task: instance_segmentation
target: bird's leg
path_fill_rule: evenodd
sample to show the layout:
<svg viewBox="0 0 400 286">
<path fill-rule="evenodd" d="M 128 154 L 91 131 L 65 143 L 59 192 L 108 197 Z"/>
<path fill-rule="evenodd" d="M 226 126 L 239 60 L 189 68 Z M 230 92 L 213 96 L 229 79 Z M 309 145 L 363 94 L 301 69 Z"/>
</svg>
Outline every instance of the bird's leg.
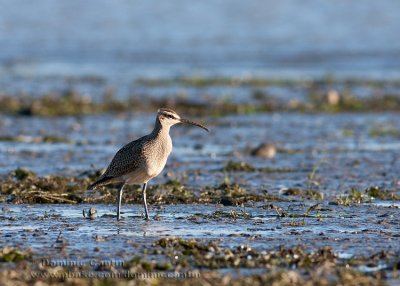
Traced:
<svg viewBox="0 0 400 286">
<path fill-rule="evenodd" d="M 147 183 L 145 183 L 143 184 L 142 193 L 143 201 L 145 212 L 145 219 L 148 220 L 149 220 L 148 208 L 147 206 L 146 195 L 146 191 Z"/>
<path fill-rule="evenodd" d="M 117 208 L 117 219 L 119 222 L 120 218 L 120 213 L 122 198 L 123 189 L 125 184 L 122 184 L 122 185 L 118 191 L 118 195 Z"/>
</svg>

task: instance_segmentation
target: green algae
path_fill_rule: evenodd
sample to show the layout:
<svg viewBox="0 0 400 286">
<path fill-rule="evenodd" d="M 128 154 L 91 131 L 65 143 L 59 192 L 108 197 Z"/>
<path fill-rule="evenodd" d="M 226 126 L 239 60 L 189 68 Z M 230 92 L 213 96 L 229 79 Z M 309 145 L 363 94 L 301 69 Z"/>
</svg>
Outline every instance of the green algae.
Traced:
<svg viewBox="0 0 400 286">
<path fill-rule="evenodd" d="M 237 102 L 229 97 L 219 99 L 215 101 L 206 101 L 202 102 L 176 94 L 172 97 L 166 98 L 144 98 L 142 94 L 132 94 L 124 98 L 117 98 L 114 91 L 106 89 L 96 100 L 73 89 L 69 89 L 62 92 L 50 92 L 37 97 L 10 95 L 4 94 L 0 96 L 0 112 L 17 115 L 54 117 L 55 116 L 75 116 L 89 114 L 112 113 L 121 113 L 139 111 L 145 111 L 152 112 L 163 106 L 188 114 L 197 115 L 219 116 L 229 114 L 250 114 L 258 112 L 288 111 L 297 112 L 327 112 L 334 113 L 341 112 L 400 111 L 400 95 L 389 93 L 378 96 L 373 92 L 367 97 L 358 97 L 350 93 L 350 89 L 359 86 L 368 86 L 376 89 L 387 85 L 398 86 L 398 80 L 377 81 L 358 79 L 343 80 L 326 78 L 314 80 L 301 80 L 257 78 L 238 79 L 232 78 L 195 78 L 161 79 L 141 79 L 135 83 L 146 86 L 166 86 L 170 85 L 191 86 L 198 88 L 205 86 L 249 86 L 255 88 L 251 96 L 252 100 L 245 102 Z M 270 96 L 258 88 L 265 86 L 277 86 L 305 88 L 307 95 L 305 99 L 293 99 L 286 101 L 279 98 Z M 335 85 L 344 85 L 343 91 L 336 91 Z M 329 95 L 325 90 L 335 91 Z"/>
<path fill-rule="evenodd" d="M 41 177 L 28 170 L 22 169 L 17 169 L 10 173 L 6 179 L 2 180 L 0 187 L 0 194 L 8 197 L 8 202 L 19 203 L 80 203 L 84 202 L 89 203 L 111 203 L 115 202 L 118 185 L 114 185 L 104 186 L 95 191 L 87 191 L 87 188 L 93 180 L 101 174 L 103 170 L 93 170 L 86 172 L 82 172 L 79 176 L 75 177 L 47 176 Z M 149 186 L 147 193 L 148 202 L 152 204 L 197 203 L 221 203 L 229 205 L 238 205 L 248 202 L 253 202 L 269 200 L 284 200 L 266 193 L 261 194 L 251 193 L 243 187 L 237 184 L 232 184 L 226 181 L 217 186 L 208 186 L 204 187 L 199 190 L 195 188 L 189 188 L 177 180 L 170 180 L 162 184 Z M 126 190 L 124 200 L 127 203 L 142 203 L 141 187 L 137 186 L 126 186 Z"/>
<path fill-rule="evenodd" d="M 229 178 L 225 178 L 224 182 L 217 186 L 213 187 L 205 187 L 201 192 L 199 198 L 199 203 L 216 203 L 221 204 L 227 206 L 239 206 L 245 203 L 252 202 L 277 201 L 286 201 L 284 198 L 270 194 L 265 190 L 260 193 L 251 192 L 247 189 L 240 185 L 236 183 L 231 183 Z"/>
<path fill-rule="evenodd" d="M 369 129 L 368 135 L 372 137 L 390 137 L 399 138 L 400 136 L 400 130 L 398 129 L 394 126 L 390 125 L 384 125 L 380 126 L 374 126 Z"/>
<path fill-rule="evenodd" d="M 4 247 L 4 248 L 0 250 L 0 262 L 18 262 L 26 260 L 30 258 L 31 256 L 31 254 L 29 252 L 16 249 L 12 247 Z"/>
<path fill-rule="evenodd" d="M 316 200 L 321 200 L 324 198 L 324 194 L 321 192 L 308 189 L 290 188 L 283 190 L 283 195 L 288 196 L 297 196 L 309 199 Z"/>
<path fill-rule="evenodd" d="M 349 206 L 356 204 L 360 204 L 364 202 L 366 198 L 365 194 L 355 189 L 352 189 L 350 194 L 346 195 L 347 196 L 342 196 L 336 199 L 336 203 L 340 205 Z"/>
<path fill-rule="evenodd" d="M 39 143 L 54 143 L 52 144 L 59 143 L 67 143 L 67 144 L 71 143 L 71 141 L 65 138 L 59 136 L 53 135 L 47 135 L 31 137 L 27 136 L 13 136 L 3 135 L 5 136 L 0 136 L 0 141 L 11 142 L 25 142 L 38 144 Z"/>
<path fill-rule="evenodd" d="M 191 76 L 189 77 L 161 78 L 143 78 L 135 80 L 135 83 L 146 86 L 159 86 L 178 85 L 202 87 L 209 86 L 259 86 L 257 87 L 266 86 L 296 86 L 300 85 L 304 86 L 321 86 L 337 84 L 342 84 L 348 86 L 359 86 L 357 85 L 365 86 L 382 87 L 389 84 L 396 86 L 400 86 L 400 81 L 396 79 L 382 79 L 348 78 L 342 79 L 329 76 L 313 79 L 300 79 L 278 78 L 252 77 L 243 77 L 239 78 L 229 77 L 211 77 Z"/>
<path fill-rule="evenodd" d="M 101 174 L 103 170 L 94 170 L 83 172 L 75 177 L 47 176 L 43 177 L 37 176 L 34 172 L 24 169 L 16 169 L 0 182 L 0 197 L 2 201 L 17 203 L 66 203 L 70 204 L 81 203 L 115 203 L 118 185 L 111 185 L 102 187 L 95 191 L 87 191 L 87 188 L 93 180 Z M 148 203 L 153 204 L 174 204 L 181 203 L 188 204 L 197 203 L 206 204 L 210 203 L 228 206 L 240 206 L 246 203 L 265 202 L 294 201 L 293 197 L 299 197 L 309 200 L 322 201 L 326 198 L 323 192 L 307 188 L 290 188 L 282 189 L 280 195 L 276 195 L 264 189 L 253 190 L 236 183 L 232 183 L 227 175 L 223 182 L 215 186 L 191 187 L 187 186 L 178 180 L 170 180 L 162 184 L 150 185 L 148 189 Z M 382 189 L 378 187 L 370 187 L 363 191 L 352 189 L 350 193 L 336 198 L 334 203 L 346 206 L 370 202 L 375 199 L 384 200 L 400 200 L 400 195 L 395 191 Z M 126 192 L 124 198 L 125 203 L 142 203 L 141 186 L 126 186 Z M 244 170 L 249 170 L 247 165 Z"/>
<path fill-rule="evenodd" d="M 251 214 L 250 214 L 243 209 L 239 211 L 235 210 L 231 210 L 228 212 L 222 210 L 218 210 L 210 214 L 196 213 L 188 219 L 193 220 L 197 220 L 197 218 L 201 218 L 207 220 L 213 219 L 211 220 L 227 218 L 232 219 L 250 219 L 252 218 Z"/>
<path fill-rule="evenodd" d="M 36 174 L 33 172 L 25 169 L 17 168 L 12 175 L 18 180 L 22 181 L 28 178 L 37 178 Z"/>
<path fill-rule="evenodd" d="M 385 200 L 400 200 L 400 195 L 395 193 L 394 191 L 385 190 L 375 186 L 374 187 L 370 187 L 364 190 L 363 192 L 355 189 L 351 190 L 350 194 L 336 198 L 336 203 L 340 205 L 348 206 L 355 205 L 363 203 L 371 203 L 374 199 Z"/>
<path fill-rule="evenodd" d="M 383 200 L 400 200 L 400 195 L 388 190 L 382 189 L 376 186 L 372 187 L 371 187 L 365 190 L 366 195 L 373 198 Z"/>
<path fill-rule="evenodd" d="M 223 167 L 222 171 L 229 172 L 260 172 L 273 173 L 277 173 L 294 172 L 294 170 L 289 168 L 279 168 L 259 167 L 255 167 L 246 162 L 242 162 L 228 161 L 224 167 Z"/>
</svg>

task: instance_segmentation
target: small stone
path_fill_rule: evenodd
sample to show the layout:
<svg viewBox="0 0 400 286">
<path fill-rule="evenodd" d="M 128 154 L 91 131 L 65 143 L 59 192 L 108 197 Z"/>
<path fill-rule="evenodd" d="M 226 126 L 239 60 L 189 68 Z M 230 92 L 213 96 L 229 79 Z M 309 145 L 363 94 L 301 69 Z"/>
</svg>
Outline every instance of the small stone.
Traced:
<svg viewBox="0 0 400 286">
<path fill-rule="evenodd" d="M 276 147 L 274 144 L 268 143 L 262 143 L 257 147 L 252 150 L 251 151 L 251 156 L 253 156 L 263 158 L 273 158 L 276 154 Z"/>
<path fill-rule="evenodd" d="M 333 90 L 335 89 L 330 89 L 326 94 L 326 99 L 327 103 L 331 106 L 336 106 L 338 105 L 340 100 L 340 96 L 338 92 L 339 91 Z"/>
<path fill-rule="evenodd" d="M 96 214 L 97 212 L 95 208 L 93 207 L 92 207 L 86 212 L 84 208 L 83 210 L 83 217 L 87 218 L 88 219 L 94 219 L 96 218 Z"/>
<path fill-rule="evenodd" d="M 97 235 L 96 234 L 94 238 L 96 242 L 105 242 L 106 240 L 104 237 Z"/>
</svg>

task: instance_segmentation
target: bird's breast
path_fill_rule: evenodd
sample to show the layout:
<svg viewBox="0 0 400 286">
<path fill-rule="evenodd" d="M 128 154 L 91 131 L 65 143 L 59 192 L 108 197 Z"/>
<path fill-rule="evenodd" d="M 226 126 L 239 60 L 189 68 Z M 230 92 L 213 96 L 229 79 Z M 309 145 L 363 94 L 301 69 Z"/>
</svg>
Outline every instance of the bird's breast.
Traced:
<svg viewBox="0 0 400 286">
<path fill-rule="evenodd" d="M 166 164 L 167 160 L 169 156 L 172 151 L 172 142 L 170 138 L 167 138 L 158 144 L 154 144 L 150 151 L 150 153 L 147 157 L 146 164 L 147 173 L 149 177 L 154 177 L 158 175 L 164 168 Z"/>
</svg>

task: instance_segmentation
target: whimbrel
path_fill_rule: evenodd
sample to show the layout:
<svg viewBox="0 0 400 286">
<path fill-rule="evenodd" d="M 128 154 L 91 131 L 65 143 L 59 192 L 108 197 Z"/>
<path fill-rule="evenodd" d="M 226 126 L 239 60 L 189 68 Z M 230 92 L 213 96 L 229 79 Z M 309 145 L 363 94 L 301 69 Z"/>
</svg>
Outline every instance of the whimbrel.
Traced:
<svg viewBox="0 0 400 286">
<path fill-rule="evenodd" d="M 149 219 L 146 197 L 146 191 L 147 183 L 153 178 L 160 174 L 164 168 L 173 146 L 171 138 L 169 134 L 170 127 L 179 123 L 185 123 L 194 125 L 209 131 L 207 128 L 200 124 L 180 117 L 175 111 L 165 108 L 158 109 L 154 130 L 149 134 L 127 144 L 117 152 L 106 170 L 88 189 L 95 189 L 98 187 L 112 183 L 121 183 L 118 193 L 117 206 L 117 220 L 120 220 L 120 213 L 123 189 L 126 184 L 143 184 L 142 189 L 142 196 L 146 220 Z"/>
</svg>

